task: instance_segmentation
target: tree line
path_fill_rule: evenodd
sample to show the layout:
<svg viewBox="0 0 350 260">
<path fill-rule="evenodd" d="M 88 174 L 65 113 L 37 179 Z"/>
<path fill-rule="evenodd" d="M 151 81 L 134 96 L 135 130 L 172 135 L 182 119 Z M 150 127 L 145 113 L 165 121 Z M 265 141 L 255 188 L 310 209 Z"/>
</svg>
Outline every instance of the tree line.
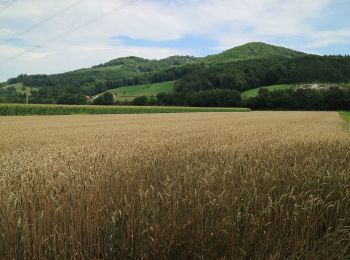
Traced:
<svg viewBox="0 0 350 260">
<path fill-rule="evenodd" d="M 329 111 L 350 110 L 350 89 L 344 89 L 337 87 L 331 87 L 326 89 L 322 89 L 300 88 L 295 90 L 291 89 L 270 91 L 266 88 L 259 89 L 258 96 L 246 99 L 242 99 L 240 93 L 236 90 L 215 89 L 189 93 L 184 92 L 164 93 L 157 94 L 157 97 L 138 97 L 133 101 L 129 105 L 145 106 L 149 105 L 170 106 L 214 107 L 246 107 L 255 110 L 292 110 L 315 111 Z M 93 103 L 107 105 L 113 104 L 113 99 L 110 93 L 103 94 Z M 103 100 L 109 100 L 104 103 Z"/>
<path fill-rule="evenodd" d="M 350 88 L 344 89 L 337 87 L 332 87 L 325 89 L 318 89 L 304 88 L 270 91 L 266 88 L 260 88 L 257 96 L 246 99 L 242 99 L 239 91 L 226 89 L 214 89 L 195 92 L 188 92 L 160 93 L 155 97 L 137 97 L 132 101 L 122 103 L 124 105 L 150 106 L 182 106 L 205 107 L 246 107 L 255 110 L 310 110 L 319 111 L 323 110 L 327 111 L 346 110 L 350 110 Z M 10 100 L 14 103 L 25 103 L 26 94 L 22 93 L 16 93 L 14 87 L 0 90 L 0 103 Z M 54 99 L 45 99 L 45 104 L 86 104 L 86 99 L 80 96 L 70 95 L 66 97 L 60 95 Z M 114 100 L 112 93 L 106 92 L 94 100 L 92 104 L 99 105 L 122 105 Z M 30 97 L 30 103 L 43 103 L 41 98 L 34 95 Z"/>
<path fill-rule="evenodd" d="M 187 74 L 177 81 L 175 88 L 175 92 L 193 92 L 218 88 L 223 89 L 234 89 L 241 92 L 261 86 L 265 86 L 277 84 L 296 84 L 302 82 L 350 82 L 350 58 L 339 56 L 320 56 L 308 55 L 291 59 L 283 58 L 276 58 L 249 60 L 228 63 L 216 64 L 209 66 L 197 66 L 193 72 Z"/>
<path fill-rule="evenodd" d="M 266 88 L 261 88 L 257 96 L 243 101 L 241 105 L 256 110 L 322 110 L 329 111 L 350 110 L 350 89 L 342 89 L 338 87 L 332 87 L 328 89 L 305 89 L 301 88 L 296 90 L 289 89 L 285 90 L 278 90 L 270 91 Z"/>
</svg>

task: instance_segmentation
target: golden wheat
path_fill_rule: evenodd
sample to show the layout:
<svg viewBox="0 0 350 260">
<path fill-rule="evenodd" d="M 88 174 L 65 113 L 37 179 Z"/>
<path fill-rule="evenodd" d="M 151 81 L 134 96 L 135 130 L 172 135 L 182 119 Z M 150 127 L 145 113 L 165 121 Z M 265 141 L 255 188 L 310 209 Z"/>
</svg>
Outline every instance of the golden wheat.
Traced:
<svg viewBox="0 0 350 260">
<path fill-rule="evenodd" d="M 243 259 L 343 259 L 350 256 L 350 137 L 337 113 L 313 112 L 254 112 L 250 113 L 227 113 L 79 116 L 33 117 L 2 117 L 0 123 L 0 259 Z"/>
</svg>

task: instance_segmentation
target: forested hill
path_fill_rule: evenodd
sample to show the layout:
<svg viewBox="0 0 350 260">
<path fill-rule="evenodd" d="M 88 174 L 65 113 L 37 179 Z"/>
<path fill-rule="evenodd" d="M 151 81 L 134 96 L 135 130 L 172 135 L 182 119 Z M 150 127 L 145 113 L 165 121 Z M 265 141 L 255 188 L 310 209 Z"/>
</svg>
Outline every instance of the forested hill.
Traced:
<svg viewBox="0 0 350 260">
<path fill-rule="evenodd" d="M 167 80 L 175 80 L 180 78 L 190 70 L 192 65 L 204 63 L 207 64 L 212 64 L 246 60 L 279 57 L 290 58 L 304 56 L 306 54 L 285 48 L 262 43 L 249 43 L 232 49 L 231 49 L 216 55 L 212 55 L 202 58 L 197 58 L 189 56 L 174 56 L 159 60 L 150 60 L 137 57 L 126 57 L 114 59 L 106 63 L 91 67 L 60 74 L 48 75 L 21 75 L 16 78 L 7 80 L 9 84 L 18 83 L 24 83 L 24 85 L 32 87 L 42 87 L 66 85 L 74 87 L 80 86 L 81 87 L 89 85 L 95 85 L 99 86 L 97 92 L 101 91 L 101 85 L 107 84 L 107 89 L 114 87 L 142 84 L 150 82 L 161 82 Z"/>
<path fill-rule="evenodd" d="M 21 75 L 16 78 L 10 79 L 7 83 L 22 82 L 27 86 L 46 87 L 52 85 L 62 85 L 64 84 L 74 86 L 85 86 L 93 84 L 96 85 L 104 85 L 108 80 L 111 84 L 118 85 L 133 85 L 139 80 L 141 81 L 145 74 L 148 74 L 163 70 L 181 66 L 188 63 L 196 62 L 198 59 L 194 57 L 186 56 L 173 56 L 165 59 L 157 60 L 150 60 L 137 57 L 126 57 L 114 59 L 106 63 L 94 66 L 90 68 L 86 68 L 60 74 L 46 75 Z"/>
<path fill-rule="evenodd" d="M 248 43 L 244 45 L 228 50 L 216 55 L 211 55 L 201 59 L 206 62 L 213 63 L 231 62 L 234 61 L 265 58 L 279 57 L 292 58 L 308 55 L 302 52 L 296 51 L 286 48 L 272 45 L 259 42 L 251 42 L 253 43 Z"/>
<path fill-rule="evenodd" d="M 278 84 L 294 84 L 303 83 L 322 82 L 337 83 L 350 81 L 350 58 L 338 56 L 321 56 L 310 55 L 293 58 L 286 58 L 280 57 L 249 60 L 232 62 L 223 64 L 217 63 L 210 66 L 201 66 L 193 73 L 189 73 L 177 81 L 175 89 L 178 92 L 189 92 L 213 89 L 215 88 L 224 89 L 233 89 L 242 92 L 257 87 Z"/>
<path fill-rule="evenodd" d="M 197 58 L 188 56 L 173 56 L 165 59 L 157 60 L 150 60 L 137 57 L 127 57 L 114 59 L 106 63 L 91 67 L 65 73 L 52 75 L 22 75 L 8 80 L 8 84 L 22 83 L 26 86 L 33 87 L 66 86 L 83 88 L 86 94 L 94 92 L 92 85 L 98 86 L 97 92 L 101 91 L 101 86 L 107 84 L 106 88 L 140 84 L 156 81 L 159 82 L 167 80 L 175 80 L 180 78 L 185 74 L 192 69 L 193 65 L 203 63 L 208 64 L 223 63 L 241 60 L 278 57 L 291 58 L 305 55 L 305 54 L 285 48 L 262 43 L 249 43 L 226 51 L 222 53 L 201 58 Z M 86 91 L 88 89 L 93 91 Z"/>
<path fill-rule="evenodd" d="M 31 101 L 39 103 L 85 103 L 84 96 L 93 96 L 111 89 L 128 86 L 175 81 L 174 94 L 179 93 L 183 94 L 216 89 L 235 90 L 241 92 L 261 86 L 276 84 L 308 82 L 350 82 L 350 58 L 342 56 L 323 56 L 311 55 L 285 48 L 262 43 L 249 43 L 220 53 L 202 58 L 186 56 L 175 56 L 160 60 L 151 60 L 135 57 L 118 58 L 93 67 L 55 75 L 23 75 L 10 79 L 0 87 L 0 102 L 17 102 L 14 89 L 20 87 L 31 88 Z M 8 86 L 14 86 L 10 94 Z M 24 99 L 20 96 L 19 101 Z"/>
</svg>

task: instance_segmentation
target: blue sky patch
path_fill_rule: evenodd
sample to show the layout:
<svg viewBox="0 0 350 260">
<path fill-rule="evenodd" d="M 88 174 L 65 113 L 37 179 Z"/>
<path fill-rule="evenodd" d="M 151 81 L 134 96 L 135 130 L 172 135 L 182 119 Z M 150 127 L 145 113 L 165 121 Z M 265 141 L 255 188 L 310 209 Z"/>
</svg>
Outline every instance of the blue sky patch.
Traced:
<svg viewBox="0 0 350 260">
<path fill-rule="evenodd" d="M 143 47 L 154 48 L 170 48 L 182 50 L 189 50 L 198 56 L 203 56 L 216 53 L 215 48 L 219 45 L 218 41 L 202 36 L 186 36 L 179 39 L 173 40 L 160 40 L 160 41 L 141 39 L 135 39 L 125 36 L 121 36 L 113 37 L 113 40 L 116 40 L 126 45 L 131 46 Z"/>
</svg>

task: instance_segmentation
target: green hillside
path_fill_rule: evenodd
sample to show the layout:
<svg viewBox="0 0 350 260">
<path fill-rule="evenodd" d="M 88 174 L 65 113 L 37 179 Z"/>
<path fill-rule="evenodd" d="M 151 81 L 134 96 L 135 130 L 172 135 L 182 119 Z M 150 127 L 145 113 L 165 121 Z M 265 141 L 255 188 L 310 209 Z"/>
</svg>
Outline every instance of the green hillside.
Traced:
<svg viewBox="0 0 350 260">
<path fill-rule="evenodd" d="M 198 59 L 190 56 L 174 56 L 159 60 L 150 60 L 132 56 L 130 57 L 126 57 L 114 59 L 110 61 L 90 68 L 86 68 L 62 74 L 53 75 L 53 78 L 59 78 L 62 76 L 74 78 L 75 76 L 82 77 L 89 77 L 93 76 L 97 79 L 102 80 L 114 80 L 141 75 L 145 73 L 153 72 L 183 65 L 187 63 L 194 62 Z"/>
<path fill-rule="evenodd" d="M 165 93 L 169 93 L 173 92 L 174 88 L 174 81 L 169 81 L 171 82 L 166 82 L 150 84 L 140 85 L 131 86 L 118 88 L 110 90 L 107 91 L 115 95 L 116 95 L 116 100 L 121 101 L 131 101 L 137 97 L 142 96 L 150 97 L 155 96 L 161 92 Z"/>
<path fill-rule="evenodd" d="M 17 84 L 12 84 L 4 86 L 3 89 L 8 89 L 13 87 L 17 93 L 19 93 L 23 94 L 28 93 L 32 90 L 37 90 L 37 88 L 31 88 L 26 86 L 25 87 L 23 83 L 15 83 Z"/>
<path fill-rule="evenodd" d="M 229 50 L 225 51 L 220 54 L 214 55 L 209 56 L 203 59 L 206 62 L 229 62 L 241 60 L 255 59 L 260 58 L 277 57 L 292 58 L 304 56 L 307 54 L 300 52 L 296 51 L 286 48 L 272 45 L 258 42 L 253 42 L 237 47 L 233 48 Z"/>
<path fill-rule="evenodd" d="M 118 66 L 124 66 L 126 65 L 132 68 L 136 68 L 141 72 L 145 72 L 162 69 L 169 68 L 173 66 L 179 66 L 190 62 L 194 62 L 199 59 L 191 56 L 173 56 L 166 58 L 158 60 L 150 60 L 132 56 L 131 57 L 127 57 L 114 59 L 108 62 L 92 67 L 93 69 L 97 69 L 113 67 Z"/>
<path fill-rule="evenodd" d="M 85 85 L 89 82 L 122 81 L 127 81 L 146 78 L 148 80 L 153 77 L 149 74 L 160 74 L 165 71 L 177 68 L 187 64 L 198 64 L 202 62 L 207 63 L 220 63 L 274 57 L 292 58 L 305 55 L 304 53 L 285 48 L 262 43 L 250 43 L 230 49 L 221 53 L 203 58 L 197 58 L 189 56 L 172 56 L 164 59 L 156 60 L 150 60 L 132 56 L 114 59 L 105 63 L 95 66 L 65 73 L 51 75 L 47 77 L 47 84 L 57 85 L 59 81 L 68 84 L 75 84 Z M 175 80 L 181 77 L 175 73 L 171 72 L 164 81 Z M 136 85 L 142 82 L 135 82 Z M 130 85 L 130 81 L 126 84 Z"/>
<path fill-rule="evenodd" d="M 236 47 L 221 53 L 203 58 L 197 58 L 189 56 L 173 56 L 159 60 L 150 60 L 132 56 L 114 59 L 105 63 L 89 68 L 85 68 L 65 73 L 49 75 L 21 75 L 16 78 L 9 79 L 8 84 L 22 83 L 27 86 L 34 87 L 40 87 L 55 86 L 55 89 L 73 85 L 81 88 L 88 89 L 87 85 L 104 84 L 107 82 L 119 81 L 117 83 L 123 85 L 128 85 L 133 84 L 137 85 L 143 82 L 148 81 L 154 77 L 158 77 L 157 81 L 165 81 L 176 80 L 182 77 L 186 70 L 183 65 L 192 65 L 204 63 L 219 63 L 275 57 L 291 58 L 305 55 L 306 54 L 285 48 L 262 43 L 249 43 L 242 46 Z M 159 77 L 165 78 L 165 80 L 159 80 Z"/>
<path fill-rule="evenodd" d="M 159 60 L 150 60 L 137 57 L 130 57 L 118 58 L 105 63 L 90 68 L 86 68 L 61 74 L 57 74 L 49 76 L 49 81 L 54 84 L 58 82 L 64 82 L 68 84 L 86 84 L 89 82 L 101 82 L 122 80 L 127 81 L 137 77 L 142 78 L 146 77 L 145 74 L 154 73 L 159 71 L 173 68 L 181 66 L 185 64 L 195 62 L 197 58 L 186 56 L 173 56 Z"/>
<path fill-rule="evenodd" d="M 270 91 L 279 90 L 285 90 L 291 88 L 291 85 L 283 84 L 279 85 L 275 85 L 262 87 L 256 88 L 246 91 L 242 93 L 242 97 L 245 98 L 255 97 L 257 96 L 260 89 L 262 88 L 266 88 L 270 90 Z"/>
</svg>

